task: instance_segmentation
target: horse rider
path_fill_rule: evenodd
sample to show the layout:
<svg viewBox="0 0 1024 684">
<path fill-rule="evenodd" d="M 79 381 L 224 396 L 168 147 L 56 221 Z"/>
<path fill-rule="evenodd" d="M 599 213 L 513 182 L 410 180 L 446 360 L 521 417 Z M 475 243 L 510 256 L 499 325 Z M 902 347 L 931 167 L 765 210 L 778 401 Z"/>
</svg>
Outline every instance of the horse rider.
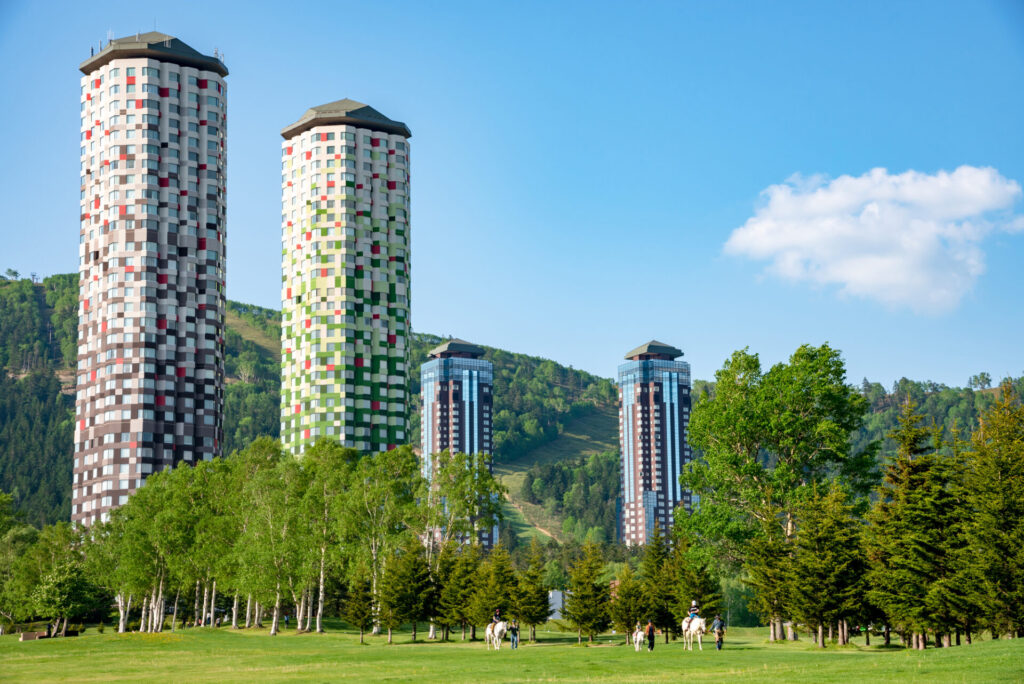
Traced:
<svg viewBox="0 0 1024 684">
<path fill-rule="evenodd" d="M 699 616 L 700 610 L 699 606 L 696 600 L 692 600 L 691 605 L 689 609 L 689 614 L 683 627 L 685 632 L 691 622 L 695 617 Z"/>
<path fill-rule="evenodd" d="M 492 624 L 496 624 L 502 621 L 500 613 L 500 608 L 495 608 L 492 618 Z"/>
<path fill-rule="evenodd" d="M 716 649 L 721 651 L 723 643 L 725 630 L 725 624 L 720 615 L 716 614 L 712 626 L 712 630 L 715 634 L 716 638 Z"/>
</svg>

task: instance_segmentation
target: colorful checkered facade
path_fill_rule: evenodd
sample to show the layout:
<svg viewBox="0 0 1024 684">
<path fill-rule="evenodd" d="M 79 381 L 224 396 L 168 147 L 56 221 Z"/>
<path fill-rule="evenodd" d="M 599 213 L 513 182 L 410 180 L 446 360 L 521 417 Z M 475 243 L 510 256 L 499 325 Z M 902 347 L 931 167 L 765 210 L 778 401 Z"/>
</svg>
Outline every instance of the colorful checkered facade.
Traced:
<svg viewBox="0 0 1024 684">
<path fill-rule="evenodd" d="M 226 125 L 226 70 L 217 58 L 204 56 L 168 35 L 151 33 L 116 40 L 81 65 L 81 184 L 80 283 L 77 387 L 71 520 L 88 525 L 104 518 L 142 484 L 151 472 L 218 456 L 223 438 L 224 370 L 223 339 L 224 312 Z"/>
<path fill-rule="evenodd" d="M 409 330 L 409 136 L 381 130 L 372 122 L 347 118 L 347 123 L 313 122 L 308 126 L 292 126 L 282 145 L 282 387 L 281 440 L 286 449 L 297 456 L 318 439 L 327 437 L 363 451 L 386 450 L 406 441 L 406 347 Z"/>
</svg>

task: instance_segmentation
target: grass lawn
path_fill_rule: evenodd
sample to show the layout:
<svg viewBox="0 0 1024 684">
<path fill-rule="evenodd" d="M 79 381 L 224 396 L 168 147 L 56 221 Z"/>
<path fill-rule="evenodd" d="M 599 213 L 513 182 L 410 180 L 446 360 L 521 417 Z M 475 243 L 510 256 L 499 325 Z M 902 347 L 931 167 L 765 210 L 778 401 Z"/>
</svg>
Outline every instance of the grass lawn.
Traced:
<svg viewBox="0 0 1024 684">
<path fill-rule="evenodd" d="M 574 635 L 540 632 L 541 642 L 512 651 L 506 642 L 500 652 L 488 652 L 482 643 L 409 643 L 409 633 L 395 634 L 395 645 L 387 646 L 384 637 L 368 637 L 368 645 L 361 646 L 355 633 L 335 629 L 324 635 L 286 633 L 270 638 L 265 630 L 236 631 L 210 628 L 173 633 L 117 635 L 109 631 L 101 635 L 90 629 L 82 637 L 19 643 L 16 635 L 0 637 L 0 680 L 101 682 L 130 680 L 187 681 L 411 681 L 426 682 L 583 681 L 610 682 L 715 681 L 860 682 L 869 681 L 1001 682 L 1024 681 L 1024 640 L 985 641 L 969 646 L 914 652 L 901 649 L 855 646 L 816 651 L 806 641 L 768 646 L 764 630 L 731 629 L 722 653 L 706 644 L 704 652 L 685 652 L 680 641 L 665 645 L 660 638 L 653 653 L 637 653 L 622 644 L 621 637 L 603 636 L 595 647 L 577 648 Z"/>
</svg>

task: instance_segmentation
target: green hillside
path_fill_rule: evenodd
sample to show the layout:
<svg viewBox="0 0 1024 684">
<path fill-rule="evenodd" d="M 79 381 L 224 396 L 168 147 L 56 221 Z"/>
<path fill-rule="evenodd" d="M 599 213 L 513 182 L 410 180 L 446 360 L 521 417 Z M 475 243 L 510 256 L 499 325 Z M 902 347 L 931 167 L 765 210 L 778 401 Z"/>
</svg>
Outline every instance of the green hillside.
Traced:
<svg viewBox="0 0 1024 684">
<path fill-rule="evenodd" d="M 614 500 L 618 493 L 617 461 L 618 435 L 615 385 L 609 380 L 540 358 L 487 347 L 485 357 L 495 365 L 494 435 L 496 472 L 510 492 L 505 508 L 507 527 L 522 537 L 537 535 L 563 540 L 612 539 Z M 36 525 L 68 518 L 73 427 L 73 366 L 76 353 L 77 275 L 59 274 L 35 283 L 10 273 L 0 277 L 0 418 L 0 490 L 12 492 L 27 521 Z M 260 435 L 278 437 L 280 334 L 279 311 L 230 301 L 226 313 L 226 372 L 225 447 L 229 452 L 243 447 Z M 994 401 L 994 391 L 982 383 L 974 388 L 954 388 L 931 382 L 916 382 L 903 378 L 889 390 L 865 379 L 859 388 L 872 405 L 864 429 L 852 437 L 857 447 L 881 439 L 880 459 L 887 459 L 894 449 L 885 436 L 895 426 L 899 405 L 912 398 L 936 424 L 966 432 L 976 427 L 979 414 Z M 429 350 L 444 338 L 415 332 L 409 346 L 410 442 L 419 443 L 419 369 Z M 696 380 L 694 396 L 714 391 L 714 384 Z M 1018 391 L 1024 392 L 1024 378 L 1017 378 Z"/>
</svg>

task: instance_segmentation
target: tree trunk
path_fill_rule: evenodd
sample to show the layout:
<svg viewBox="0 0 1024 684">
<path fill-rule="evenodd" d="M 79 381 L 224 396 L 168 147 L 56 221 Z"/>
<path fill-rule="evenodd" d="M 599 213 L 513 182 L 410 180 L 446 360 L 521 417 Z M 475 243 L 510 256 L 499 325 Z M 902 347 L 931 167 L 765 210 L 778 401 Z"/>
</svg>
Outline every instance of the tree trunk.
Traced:
<svg viewBox="0 0 1024 684">
<path fill-rule="evenodd" d="M 305 632 L 311 632 L 313 608 L 314 592 L 312 587 L 307 587 L 307 594 L 306 619 Z"/>
<path fill-rule="evenodd" d="M 139 632 L 142 633 L 147 631 L 148 605 L 149 597 L 144 595 L 144 598 L 142 606 L 140 615 L 140 619 Z"/>
<path fill-rule="evenodd" d="M 270 634 L 273 636 L 278 633 L 280 613 L 281 599 L 280 584 L 278 582 L 275 600 L 275 604 L 273 614 L 271 630 Z"/>
<path fill-rule="evenodd" d="M 464 641 L 466 640 L 466 622 L 462 620 L 462 635 L 461 640 Z"/>
<path fill-rule="evenodd" d="M 972 635 L 971 630 L 968 624 L 965 628 L 965 639 L 967 644 L 970 645 L 972 644 Z"/>
<path fill-rule="evenodd" d="M 891 646 L 891 633 L 890 628 L 888 624 L 886 624 L 883 629 L 883 642 L 886 647 Z"/>
<path fill-rule="evenodd" d="M 470 626 L 470 640 L 472 641 L 476 641 L 476 625 L 474 624 Z"/>
<path fill-rule="evenodd" d="M 178 612 L 178 608 L 180 593 L 180 589 L 178 589 L 175 596 L 173 612 L 172 621 L 172 632 L 176 631 L 176 623 Z"/>
<path fill-rule="evenodd" d="M 389 645 L 393 643 L 393 631 L 390 625 L 387 629 L 387 644 L 390 644 Z"/>
<path fill-rule="evenodd" d="M 255 625 L 258 629 L 263 627 L 262 623 L 263 611 L 264 609 L 262 604 L 258 600 L 255 605 Z"/>
<path fill-rule="evenodd" d="M 198 579 L 196 585 L 195 597 L 193 626 L 197 628 L 200 624 L 201 615 L 200 602 L 200 581 Z"/>
<path fill-rule="evenodd" d="M 64 617 L 62 626 L 61 631 L 61 637 L 65 637 L 66 635 L 68 623 L 68 616 L 65 615 Z"/>
<path fill-rule="evenodd" d="M 209 612 L 209 586 L 204 583 L 203 588 L 202 609 L 201 611 L 200 626 L 206 626 Z"/>
<path fill-rule="evenodd" d="M 428 640 L 434 640 L 437 638 L 436 631 L 436 625 L 431 617 L 428 627 Z"/>
<path fill-rule="evenodd" d="M 776 624 L 774 619 L 771 619 L 769 623 L 769 642 L 776 642 Z"/>
<path fill-rule="evenodd" d="M 582 635 L 581 630 L 578 630 L 578 645 L 581 645 L 582 643 Z"/>
<path fill-rule="evenodd" d="M 216 626 L 216 579 L 214 579 L 212 583 L 211 595 L 210 604 L 210 626 L 212 627 Z"/>
<path fill-rule="evenodd" d="M 321 557 L 319 581 L 319 594 L 316 621 L 316 633 L 324 633 L 322 625 L 322 619 L 324 607 L 325 581 L 325 559 L 326 547 L 321 546 Z"/>
<path fill-rule="evenodd" d="M 360 626 L 360 644 L 364 644 L 364 630 L 362 626 Z"/>
<path fill-rule="evenodd" d="M 127 620 L 127 613 L 130 608 L 131 595 L 129 595 L 126 601 L 123 593 L 117 593 L 116 600 L 119 612 L 118 629 L 118 633 L 124 633 Z"/>
<path fill-rule="evenodd" d="M 958 627 L 955 631 L 955 642 L 956 646 L 960 646 L 961 644 L 961 631 Z"/>
<path fill-rule="evenodd" d="M 828 625 L 828 633 L 827 635 L 829 643 L 833 642 L 834 634 L 834 624 L 830 621 Z"/>
<path fill-rule="evenodd" d="M 306 590 L 303 588 L 296 604 L 296 631 L 301 632 L 303 628 L 303 619 L 305 615 L 306 601 Z M 295 597 L 293 592 L 293 601 L 295 601 Z"/>
<path fill-rule="evenodd" d="M 817 627 L 816 640 L 816 645 L 820 648 L 825 648 L 824 637 L 824 632 L 823 625 L 820 621 Z"/>
<path fill-rule="evenodd" d="M 948 648 L 952 646 L 950 633 L 947 632 L 943 634 L 942 643 L 944 648 Z"/>
<path fill-rule="evenodd" d="M 786 632 L 786 636 L 787 640 L 792 641 L 797 641 L 797 634 L 793 627 L 792 621 L 785 623 Z"/>
<path fill-rule="evenodd" d="M 870 646 L 870 625 L 869 625 L 864 628 L 865 646 Z"/>
<path fill-rule="evenodd" d="M 238 618 L 239 596 L 238 592 L 236 591 L 234 596 L 232 612 L 232 629 L 238 629 Z"/>
<path fill-rule="evenodd" d="M 151 624 L 154 628 L 150 631 L 157 632 L 162 632 L 164 619 L 164 584 L 165 580 L 163 572 L 161 572 L 159 586 L 156 598 L 155 604 L 153 608 L 154 615 Z"/>
<path fill-rule="evenodd" d="M 412 642 L 414 643 L 416 642 L 417 634 L 417 624 L 416 620 L 413 620 L 412 625 Z"/>
<path fill-rule="evenodd" d="M 251 623 L 252 596 L 250 592 L 247 596 L 247 601 L 245 623 L 245 628 L 247 629 L 251 627 Z"/>
<path fill-rule="evenodd" d="M 531 624 L 530 629 L 530 634 L 531 642 L 536 642 L 536 626 Z"/>
</svg>

